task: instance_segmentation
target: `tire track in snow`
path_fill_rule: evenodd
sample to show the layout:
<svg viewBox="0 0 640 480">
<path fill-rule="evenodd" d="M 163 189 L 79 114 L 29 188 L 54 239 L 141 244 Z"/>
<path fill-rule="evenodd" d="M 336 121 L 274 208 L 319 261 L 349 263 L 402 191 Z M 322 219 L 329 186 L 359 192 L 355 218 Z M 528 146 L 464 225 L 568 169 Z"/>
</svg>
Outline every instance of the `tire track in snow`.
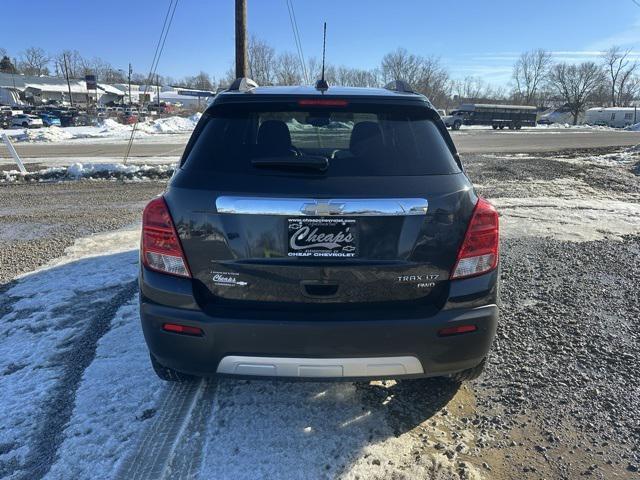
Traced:
<svg viewBox="0 0 640 480">
<path fill-rule="evenodd" d="M 130 281 L 114 295 L 104 307 L 98 305 L 93 309 L 93 313 L 87 320 L 85 330 L 73 339 L 68 349 L 61 353 L 62 371 L 60 379 L 43 408 L 44 412 L 44 418 L 32 442 L 24 463 L 20 469 L 23 473 L 18 477 L 23 480 L 30 480 L 43 478 L 49 471 L 56 459 L 57 451 L 64 439 L 64 430 L 71 417 L 73 411 L 76 392 L 85 370 L 93 361 L 98 341 L 109 329 L 113 318 L 121 306 L 131 300 L 137 292 L 137 281 Z M 86 304 L 81 306 L 86 309 Z"/>
<path fill-rule="evenodd" d="M 198 382 L 174 383 L 168 386 L 153 421 L 140 440 L 136 449 L 124 460 L 115 477 L 119 480 L 145 480 L 150 479 L 159 480 L 167 478 L 193 478 L 199 466 L 204 437 L 201 431 L 206 425 L 206 419 L 210 414 L 211 398 L 215 395 L 216 381 L 202 379 Z"/>
</svg>

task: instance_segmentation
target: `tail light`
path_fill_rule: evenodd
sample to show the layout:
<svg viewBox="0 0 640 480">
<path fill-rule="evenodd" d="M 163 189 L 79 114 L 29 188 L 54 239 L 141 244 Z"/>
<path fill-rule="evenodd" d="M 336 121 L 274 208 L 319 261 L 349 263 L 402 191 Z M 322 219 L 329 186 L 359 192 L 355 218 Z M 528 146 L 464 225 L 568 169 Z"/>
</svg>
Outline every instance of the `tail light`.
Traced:
<svg viewBox="0 0 640 480">
<path fill-rule="evenodd" d="M 498 261 L 499 239 L 499 224 L 497 211 L 490 203 L 483 198 L 479 198 L 475 207 L 462 244 L 459 250 L 455 266 L 450 279 L 456 279 L 474 276 L 488 272 L 496 268 Z"/>
<path fill-rule="evenodd" d="M 473 332 L 477 330 L 477 325 L 460 325 L 458 326 L 449 327 L 443 328 L 438 330 L 438 336 L 451 336 L 456 335 Z"/>
<path fill-rule="evenodd" d="M 196 336 L 203 336 L 204 332 L 201 328 L 184 325 L 167 323 L 164 323 L 162 328 L 166 331 L 176 333 L 187 335 Z"/>
<path fill-rule="evenodd" d="M 170 214 L 165 201 L 163 197 L 158 197 L 150 202 L 144 209 L 142 233 L 142 263 L 150 269 L 164 273 L 185 277 L 191 276 L 181 245 Z"/>
</svg>

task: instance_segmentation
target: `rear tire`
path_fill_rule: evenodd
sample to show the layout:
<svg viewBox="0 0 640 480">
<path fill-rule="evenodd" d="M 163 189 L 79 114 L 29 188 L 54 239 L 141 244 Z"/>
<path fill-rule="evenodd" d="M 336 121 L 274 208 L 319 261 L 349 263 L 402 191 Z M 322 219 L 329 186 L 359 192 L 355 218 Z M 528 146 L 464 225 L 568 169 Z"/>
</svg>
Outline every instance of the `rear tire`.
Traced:
<svg viewBox="0 0 640 480">
<path fill-rule="evenodd" d="M 461 122 L 459 121 L 455 121 L 452 126 L 452 130 L 459 130 L 461 126 Z"/>
<path fill-rule="evenodd" d="M 504 129 L 505 125 L 500 125 L 499 128 L 500 130 Z"/>
<path fill-rule="evenodd" d="M 498 125 L 494 125 L 496 124 L 492 125 L 492 127 L 494 130 L 498 129 Z"/>
<path fill-rule="evenodd" d="M 171 382 L 182 383 L 194 381 L 196 377 L 189 375 L 183 373 L 170 368 L 163 365 L 150 353 L 150 358 L 152 366 L 155 372 L 160 379 L 166 381 Z"/>
<path fill-rule="evenodd" d="M 486 363 L 486 356 L 478 365 L 472 368 L 450 375 L 451 379 L 459 382 L 473 380 L 478 378 L 483 373 Z"/>
</svg>

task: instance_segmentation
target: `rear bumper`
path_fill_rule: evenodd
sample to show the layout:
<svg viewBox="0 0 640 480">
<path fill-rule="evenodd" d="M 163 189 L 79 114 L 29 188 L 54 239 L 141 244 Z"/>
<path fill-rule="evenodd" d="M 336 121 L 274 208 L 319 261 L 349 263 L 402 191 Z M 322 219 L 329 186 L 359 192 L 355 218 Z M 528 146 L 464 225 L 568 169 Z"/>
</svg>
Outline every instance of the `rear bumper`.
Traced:
<svg viewBox="0 0 640 480">
<path fill-rule="evenodd" d="M 163 287 L 149 285 L 159 274 L 142 271 L 140 313 L 145 338 L 151 354 L 163 365 L 188 374 L 207 376 L 219 374 L 267 376 L 341 378 L 388 378 L 438 376 L 455 373 L 478 365 L 488 353 L 496 331 L 498 312 L 494 295 L 491 303 L 482 305 L 462 303 L 425 318 L 384 318 L 372 311 L 371 320 L 361 315 L 356 319 L 347 314 L 330 316 L 326 319 L 310 318 L 299 312 L 290 312 L 275 320 L 251 313 L 241 318 L 210 315 L 199 310 L 190 293 L 190 281 L 161 275 Z M 198 337 L 163 331 L 163 323 L 176 323 L 201 328 L 205 335 Z M 445 327 L 471 324 L 478 326 L 476 331 L 448 337 L 440 337 L 437 331 Z M 171 305 L 157 303 L 159 298 L 168 299 Z M 495 293 L 495 285 L 491 285 L 491 291 Z"/>
</svg>

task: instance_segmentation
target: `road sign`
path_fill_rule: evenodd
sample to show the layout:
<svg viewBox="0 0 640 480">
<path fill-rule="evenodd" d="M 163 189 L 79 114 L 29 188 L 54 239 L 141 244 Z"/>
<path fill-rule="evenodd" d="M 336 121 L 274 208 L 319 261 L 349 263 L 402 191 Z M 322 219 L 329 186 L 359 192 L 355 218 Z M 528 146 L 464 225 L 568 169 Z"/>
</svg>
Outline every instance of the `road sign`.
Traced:
<svg viewBox="0 0 640 480">
<path fill-rule="evenodd" d="M 86 85 L 87 90 L 97 90 L 97 85 L 96 76 L 94 75 L 85 75 L 85 79 Z"/>
</svg>

